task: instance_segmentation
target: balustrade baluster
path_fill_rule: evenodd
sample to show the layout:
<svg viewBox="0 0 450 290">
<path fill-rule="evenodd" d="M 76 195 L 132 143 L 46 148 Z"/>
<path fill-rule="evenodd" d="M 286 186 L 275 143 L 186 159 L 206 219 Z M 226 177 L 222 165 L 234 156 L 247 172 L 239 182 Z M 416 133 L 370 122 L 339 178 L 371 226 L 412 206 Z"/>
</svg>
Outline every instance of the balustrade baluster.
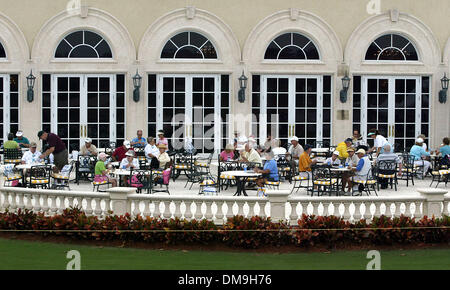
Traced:
<svg viewBox="0 0 450 290">
<path fill-rule="evenodd" d="M 96 198 L 94 199 L 95 203 L 95 207 L 94 212 L 96 216 L 101 216 L 102 212 L 102 210 L 100 204 L 100 198 Z"/>
<path fill-rule="evenodd" d="M 92 203 L 92 198 L 86 197 L 85 199 L 87 206 L 85 211 L 87 216 L 92 216 L 93 212 L 92 206 L 91 201 Z M 82 201 L 81 199 L 81 203 L 82 205 Z"/>
<path fill-rule="evenodd" d="M 196 209 L 194 216 L 196 220 L 201 220 L 203 216 L 201 209 L 202 203 L 202 201 L 195 201 Z"/>
<path fill-rule="evenodd" d="M 193 202 L 189 201 L 184 201 L 186 210 L 185 211 L 184 215 L 185 219 L 190 220 L 192 218 L 191 203 Z"/>
<path fill-rule="evenodd" d="M 205 217 L 207 220 L 211 220 L 213 218 L 212 205 L 212 201 L 206 200 L 208 201 L 205 201 L 206 208 Z"/>
<path fill-rule="evenodd" d="M 150 208 L 150 202 L 148 201 L 144 201 L 144 207 L 143 216 L 146 217 L 150 216 L 151 215 Z"/>
</svg>

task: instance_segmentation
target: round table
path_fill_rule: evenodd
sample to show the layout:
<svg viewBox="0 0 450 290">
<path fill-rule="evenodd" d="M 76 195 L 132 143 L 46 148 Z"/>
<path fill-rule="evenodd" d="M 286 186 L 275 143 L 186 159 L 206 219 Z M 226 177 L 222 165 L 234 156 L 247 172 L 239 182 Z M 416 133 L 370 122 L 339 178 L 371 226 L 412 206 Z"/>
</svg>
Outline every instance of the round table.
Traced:
<svg viewBox="0 0 450 290">
<path fill-rule="evenodd" d="M 350 169 L 347 167 L 331 167 L 330 170 L 332 172 L 337 173 L 337 180 L 338 190 L 339 192 L 339 187 L 340 179 L 342 180 L 342 175 L 347 172 L 352 172 L 352 169 Z M 342 186 L 342 181 L 341 183 Z"/>
<path fill-rule="evenodd" d="M 238 170 L 234 171 L 227 171 L 221 172 L 221 174 L 235 177 L 236 181 L 237 188 L 236 192 L 233 196 L 240 196 L 243 194 L 244 196 L 248 196 L 245 189 L 245 184 L 250 177 L 258 177 L 262 175 L 262 173 L 258 173 L 251 171 L 247 171 Z"/>
</svg>

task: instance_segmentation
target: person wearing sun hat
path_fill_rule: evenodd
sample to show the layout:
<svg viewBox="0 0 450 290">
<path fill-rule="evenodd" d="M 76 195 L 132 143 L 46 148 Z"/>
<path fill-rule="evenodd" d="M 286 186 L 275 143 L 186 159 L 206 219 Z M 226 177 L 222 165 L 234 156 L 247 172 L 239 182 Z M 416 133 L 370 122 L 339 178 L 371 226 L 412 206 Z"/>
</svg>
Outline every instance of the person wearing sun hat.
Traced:
<svg viewBox="0 0 450 290">
<path fill-rule="evenodd" d="M 220 161 L 230 161 L 234 159 L 234 145 L 229 143 L 228 143 L 225 148 L 220 154 Z"/>
<path fill-rule="evenodd" d="M 158 138 L 156 142 L 156 146 L 162 145 L 160 144 L 166 145 L 166 152 L 168 149 L 169 143 L 167 138 L 165 138 L 164 133 L 164 131 L 163 130 L 159 130 L 157 134 Z"/>
<path fill-rule="evenodd" d="M 126 157 L 122 159 L 122 160 L 119 166 L 120 169 L 131 169 L 129 168 L 139 169 L 139 162 L 137 158 L 133 158 L 135 157 L 135 153 L 134 151 L 130 149 L 125 154 Z"/>
<path fill-rule="evenodd" d="M 135 151 L 131 147 L 130 141 L 126 140 L 124 142 L 123 140 L 123 145 L 115 149 L 112 155 L 112 159 L 115 161 L 119 161 L 120 162 L 126 157 L 126 153 L 130 150 Z"/>
<path fill-rule="evenodd" d="M 30 144 L 29 140 L 25 137 L 23 136 L 23 132 L 22 130 L 18 130 L 16 133 L 16 138 L 14 138 L 14 142 L 15 140 L 19 145 L 22 148 L 30 148 Z"/>
<path fill-rule="evenodd" d="M 37 150 L 37 146 L 36 142 L 31 142 L 30 145 L 30 150 L 26 151 L 23 155 L 21 160 L 22 164 L 33 164 L 38 163 L 42 161 L 39 157 L 41 154 L 41 152 Z"/>
<path fill-rule="evenodd" d="M 166 151 L 167 151 L 167 147 L 165 144 L 161 144 L 157 146 L 160 151 L 160 153 L 158 157 L 159 165 L 160 163 L 160 168 L 165 169 L 170 166 L 171 160 L 169 156 Z"/>
<path fill-rule="evenodd" d="M 345 163 L 349 169 L 356 168 L 357 164 L 359 163 L 359 159 L 357 155 L 355 153 L 355 149 L 352 147 L 348 147 L 350 148 L 347 148 L 348 157 L 346 158 Z M 344 172 L 342 176 L 342 190 L 345 192 L 346 185 L 348 185 L 348 191 L 351 191 L 352 186 L 351 185 L 351 177 L 355 174 L 352 172 Z"/>
<path fill-rule="evenodd" d="M 101 182 L 108 181 L 111 183 L 112 187 L 116 187 L 117 185 L 117 180 L 113 178 L 112 178 L 108 175 L 108 171 L 105 165 L 105 162 L 108 156 L 108 155 L 102 152 L 103 153 L 98 154 L 98 160 L 96 163 L 95 167 L 95 171 L 94 182 Z"/>
<path fill-rule="evenodd" d="M 423 166 L 423 176 L 425 176 L 430 168 L 431 164 L 429 161 L 423 159 L 424 157 L 429 156 L 430 156 L 430 153 L 426 151 L 425 150 L 422 145 L 423 145 L 424 141 L 422 138 L 417 138 L 415 143 L 416 144 L 411 147 L 410 151 L 410 155 L 413 156 L 414 160 L 414 164 L 419 166 Z"/>
<path fill-rule="evenodd" d="M 90 138 L 86 138 L 83 146 L 81 146 L 79 154 L 83 156 L 91 155 L 93 156 L 97 156 L 98 153 L 97 150 L 96 146 L 92 144 L 92 139 Z"/>
<path fill-rule="evenodd" d="M 325 161 L 326 163 L 327 164 L 331 166 L 338 166 L 342 163 L 341 162 L 339 158 L 340 154 L 338 150 L 334 151 L 331 157 L 330 157 Z"/>
</svg>

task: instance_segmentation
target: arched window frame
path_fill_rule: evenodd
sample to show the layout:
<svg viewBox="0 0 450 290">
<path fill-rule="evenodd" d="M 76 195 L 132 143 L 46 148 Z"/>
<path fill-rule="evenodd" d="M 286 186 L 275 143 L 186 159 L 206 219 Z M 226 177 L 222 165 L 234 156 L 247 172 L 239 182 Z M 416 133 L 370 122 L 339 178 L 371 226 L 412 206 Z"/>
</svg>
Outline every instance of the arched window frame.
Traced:
<svg viewBox="0 0 450 290">
<path fill-rule="evenodd" d="M 110 43 L 107 39 L 103 34 L 93 30 L 89 29 L 85 29 L 81 28 L 76 30 L 71 31 L 65 34 L 57 44 L 55 47 L 53 54 L 53 61 L 64 61 L 62 62 L 70 61 L 68 62 L 75 61 L 73 62 L 81 61 L 104 62 L 109 62 L 114 61 L 114 55 L 115 57 L 114 51 Z M 72 34 L 80 31 L 85 32 L 90 32 L 98 35 L 101 39 L 94 48 L 92 45 L 83 43 L 73 46 L 71 51 L 68 57 L 56 57 L 56 53 L 59 46 L 61 42 L 65 41 L 67 42 L 66 38 Z M 106 42 L 111 52 L 111 57 L 103 57 L 89 58 L 91 57 L 84 58 L 74 57 L 70 57 L 70 55 L 75 48 L 84 45 L 88 46 L 95 50 L 98 56 L 99 55 L 95 47 L 102 42 Z M 69 43 L 71 47 L 72 45 Z"/>
<path fill-rule="evenodd" d="M 316 63 L 322 63 L 322 58 L 321 51 L 315 40 L 313 39 L 308 35 L 302 32 L 294 31 L 286 31 L 276 35 L 269 43 L 264 51 L 263 60 L 263 62 L 293 62 Z M 265 58 L 265 55 L 270 45 L 279 37 L 286 34 L 297 34 L 308 39 L 309 40 L 307 44 L 302 47 L 293 44 L 293 37 L 291 37 L 291 44 L 282 47 L 281 46 L 276 59 L 273 59 Z M 305 57 L 305 59 L 279 59 L 279 55 L 287 46 L 293 46 L 298 48 L 304 53 Z M 305 47 L 309 45 L 309 42 L 313 44 L 318 54 L 318 58 L 316 59 L 308 59 L 304 50 Z M 277 46 L 279 46 L 278 43 Z"/>
<path fill-rule="evenodd" d="M 414 42 L 407 36 L 396 32 L 387 32 L 377 36 L 373 41 L 369 43 L 364 53 L 364 58 L 363 62 L 372 63 L 403 63 L 403 64 L 407 63 L 416 64 L 421 63 L 421 57 L 418 49 Z M 380 57 L 384 51 L 389 49 L 394 49 L 401 52 L 404 57 L 404 60 L 380 60 Z M 371 60 L 365 58 L 370 47 L 374 43 L 381 50 L 377 57 L 377 60 Z M 403 51 L 410 43 L 414 49 L 417 56 L 417 60 L 407 60 L 405 55 Z M 391 35 L 391 45 L 383 49 L 375 42 L 382 37 L 386 36 Z M 405 39 L 408 43 L 402 48 L 400 48 L 393 46 L 393 35 L 399 36 Z"/>
<path fill-rule="evenodd" d="M 4 52 L 4 56 L 1 56 L 0 54 L 0 60 L 3 60 L 4 61 L 8 59 L 7 51 L 6 50 L 5 46 L 4 46 L 2 41 L 0 41 L 0 51 L 3 51 Z"/>
<path fill-rule="evenodd" d="M 216 45 L 213 39 L 201 32 L 194 30 L 182 30 L 172 34 L 163 44 L 160 50 L 159 55 L 159 61 L 162 62 L 220 62 L 220 55 Z M 189 33 L 189 40 L 190 38 L 190 33 L 196 33 L 204 37 L 206 40 L 201 47 L 198 47 L 189 43 L 185 45 L 180 46 L 174 54 L 174 57 L 170 58 L 161 58 L 162 54 L 165 47 L 169 42 L 173 43 L 172 39 L 182 33 Z M 201 58 L 176 58 L 175 56 L 181 49 L 189 46 L 193 47 L 201 52 L 203 57 Z M 200 48 L 204 46 L 208 41 L 212 44 L 216 54 L 216 58 L 205 58 Z"/>
</svg>

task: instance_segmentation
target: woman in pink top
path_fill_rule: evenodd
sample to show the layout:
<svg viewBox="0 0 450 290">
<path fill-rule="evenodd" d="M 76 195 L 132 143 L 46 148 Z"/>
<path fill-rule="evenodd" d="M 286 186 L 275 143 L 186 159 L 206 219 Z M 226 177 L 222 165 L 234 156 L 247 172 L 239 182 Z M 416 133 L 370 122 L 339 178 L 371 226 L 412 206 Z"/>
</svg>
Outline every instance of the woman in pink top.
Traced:
<svg viewBox="0 0 450 290">
<path fill-rule="evenodd" d="M 156 146 L 161 145 L 165 145 L 167 149 L 165 150 L 168 151 L 168 139 L 164 137 L 164 131 L 160 130 L 159 129 L 157 136 L 158 134 L 158 138 L 156 142 Z"/>
<path fill-rule="evenodd" d="M 220 160 L 222 161 L 226 161 L 233 160 L 234 156 L 234 146 L 231 144 L 227 144 L 225 148 L 225 150 L 220 153 Z"/>
</svg>

